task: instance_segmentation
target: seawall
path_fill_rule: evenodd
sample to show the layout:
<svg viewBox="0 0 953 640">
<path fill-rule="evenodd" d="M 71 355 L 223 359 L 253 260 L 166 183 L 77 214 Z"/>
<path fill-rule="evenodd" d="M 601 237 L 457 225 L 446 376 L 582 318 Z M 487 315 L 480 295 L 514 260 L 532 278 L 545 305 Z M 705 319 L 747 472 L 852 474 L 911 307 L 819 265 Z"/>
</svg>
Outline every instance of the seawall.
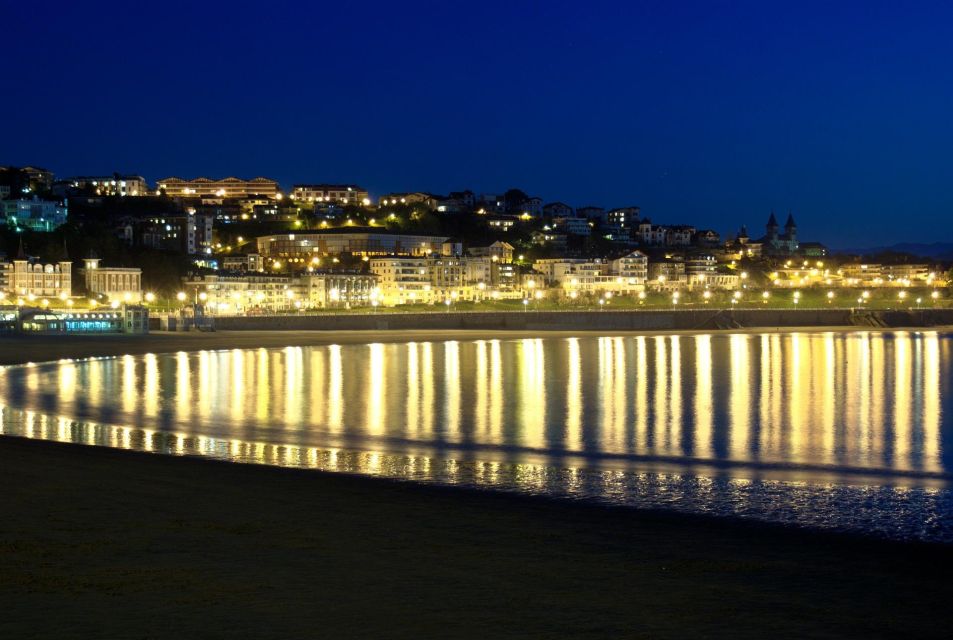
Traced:
<svg viewBox="0 0 953 640">
<path fill-rule="evenodd" d="M 678 310 L 560 311 L 491 312 L 369 313 L 365 314 L 341 313 L 280 315 L 276 316 L 219 316 L 214 318 L 214 327 L 219 330 L 408 330 L 418 329 L 553 330 L 692 330 L 744 328 L 850 326 L 898 327 L 924 327 L 953 325 L 953 309 L 854 311 L 847 309 L 799 309 L 795 310 L 759 309 L 688 309 Z"/>
</svg>

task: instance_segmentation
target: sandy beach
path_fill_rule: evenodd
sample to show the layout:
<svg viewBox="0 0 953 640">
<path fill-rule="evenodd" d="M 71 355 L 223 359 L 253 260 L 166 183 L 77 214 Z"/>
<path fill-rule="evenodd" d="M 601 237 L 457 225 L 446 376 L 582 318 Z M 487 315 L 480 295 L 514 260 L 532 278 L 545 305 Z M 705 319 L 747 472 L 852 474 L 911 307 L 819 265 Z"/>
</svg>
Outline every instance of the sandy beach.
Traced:
<svg viewBox="0 0 953 640">
<path fill-rule="evenodd" d="M 0 437 L 0 509 L 0 596 L 7 605 L 0 619 L 0 636 L 9 638 L 320 637 L 754 637 L 944 637 L 953 618 L 947 605 L 953 547 L 902 543 L 729 520 L 618 508 L 309 471 L 227 463 Z M 538 332 L 431 331 L 355 332 L 230 332 L 70 338 L 22 337 L 0 339 L 0 360 L 3 364 L 131 353 L 395 341 L 541 337 Z M 805 331 L 858 331 L 854 328 L 814 328 Z M 546 332 L 545 337 L 583 333 Z"/>
</svg>

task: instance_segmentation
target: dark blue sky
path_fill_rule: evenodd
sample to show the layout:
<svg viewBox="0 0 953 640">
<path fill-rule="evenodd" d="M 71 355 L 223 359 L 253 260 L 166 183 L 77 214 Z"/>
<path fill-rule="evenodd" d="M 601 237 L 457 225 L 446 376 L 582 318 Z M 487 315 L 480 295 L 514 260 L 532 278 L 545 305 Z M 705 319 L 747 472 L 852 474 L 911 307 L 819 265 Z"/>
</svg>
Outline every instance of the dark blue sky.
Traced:
<svg viewBox="0 0 953 640">
<path fill-rule="evenodd" d="M 151 180 L 171 175 L 266 175 L 282 182 L 356 181 L 378 194 L 393 190 L 497 192 L 515 186 L 548 200 L 609 206 L 639 205 L 654 221 L 711 226 L 725 234 L 743 223 L 759 231 L 771 209 L 795 212 L 803 239 L 820 239 L 840 248 L 906 241 L 951 241 L 953 200 L 953 8 L 948 4 L 881 2 L 836 3 L 714 2 L 589 2 L 209 3 L 29 3 L 0 0 L 0 13 L 11 28 L 4 35 L 6 89 L 0 103 L 0 164 L 41 164 L 62 175 L 119 171 L 143 174 Z"/>
</svg>

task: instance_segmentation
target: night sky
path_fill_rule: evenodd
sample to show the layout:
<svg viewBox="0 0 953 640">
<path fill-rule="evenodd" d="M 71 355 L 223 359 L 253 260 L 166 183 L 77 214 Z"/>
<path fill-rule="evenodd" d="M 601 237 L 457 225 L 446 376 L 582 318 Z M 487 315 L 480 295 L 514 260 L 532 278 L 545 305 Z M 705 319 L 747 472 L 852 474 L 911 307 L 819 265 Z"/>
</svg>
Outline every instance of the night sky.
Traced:
<svg viewBox="0 0 953 640">
<path fill-rule="evenodd" d="M 694 224 L 727 233 L 743 223 L 759 234 L 770 210 L 795 213 L 803 240 L 823 240 L 835 247 L 860 247 L 904 241 L 952 241 L 949 213 L 953 207 L 953 5 L 887 2 L 830 3 L 720 2 L 517 2 L 281 3 L 43 3 L 0 1 L 6 80 L 0 105 L 0 164 L 43 165 L 61 175 L 134 172 L 153 180 L 168 176 L 273 176 L 286 188 L 293 182 L 356 182 L 378 195 L 394 190 L 501 192 L 515 186 L 549 201 L 610 206 L 638 205 L 655 222 Z"/>
</svg>

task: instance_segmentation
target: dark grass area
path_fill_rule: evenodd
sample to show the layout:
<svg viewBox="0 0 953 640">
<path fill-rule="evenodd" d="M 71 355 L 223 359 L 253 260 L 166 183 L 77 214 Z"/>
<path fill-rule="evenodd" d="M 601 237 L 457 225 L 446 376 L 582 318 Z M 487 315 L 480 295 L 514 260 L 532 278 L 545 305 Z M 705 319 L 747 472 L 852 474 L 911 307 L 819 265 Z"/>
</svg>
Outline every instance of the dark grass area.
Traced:
<svg viewBox="0 0 953 640">
<path fill-rule="evenodd" d="M 613 508 L 304 471 L 178 458 L 0 437 L 0 603 L 0 638 L 91 638 L 602 637 L 949 637 L 953 547 L 898 543 L 731 521 Z"/>
</svg>

